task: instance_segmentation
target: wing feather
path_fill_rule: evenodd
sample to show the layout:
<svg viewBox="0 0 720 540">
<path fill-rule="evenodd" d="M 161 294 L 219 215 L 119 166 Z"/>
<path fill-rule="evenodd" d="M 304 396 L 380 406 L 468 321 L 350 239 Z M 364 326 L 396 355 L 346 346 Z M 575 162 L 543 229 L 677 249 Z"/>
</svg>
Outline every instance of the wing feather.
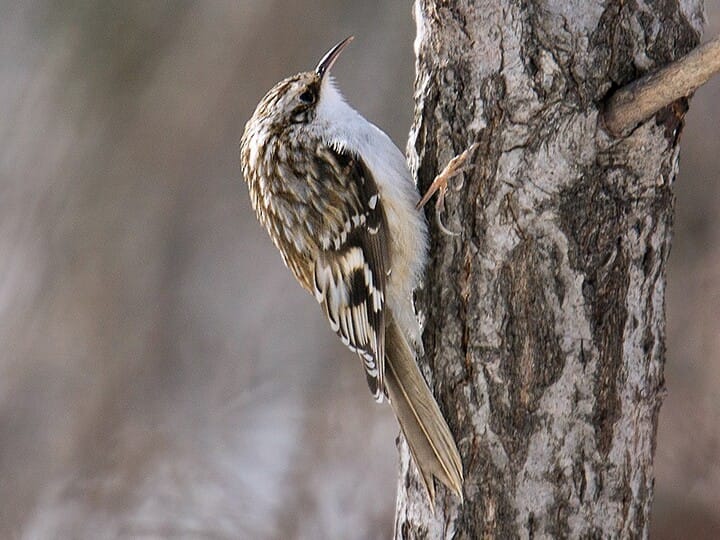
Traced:
<svg viewBox="0 0 720 540">
<path fill-rule="evenodd" d="M 377 401 L 381 401 L 385 393 L 384 375 L 385 301 L 386 269 L 389 263 L 384 211 L 374 178 L 361 159 L 348 153 L 326 147 L 315 152 L 320 162 L 316 168 L 329 177 L 324 180 L 342 186 L 341 207 L 335 206 L 342 216 L 342 222 L 325 223 L 320 253 L 314 262 L 313 281 L 314 295 L 323 308 L 331 327 L 348 347 L 362 358 L 369 386 Z"/>
</svg>

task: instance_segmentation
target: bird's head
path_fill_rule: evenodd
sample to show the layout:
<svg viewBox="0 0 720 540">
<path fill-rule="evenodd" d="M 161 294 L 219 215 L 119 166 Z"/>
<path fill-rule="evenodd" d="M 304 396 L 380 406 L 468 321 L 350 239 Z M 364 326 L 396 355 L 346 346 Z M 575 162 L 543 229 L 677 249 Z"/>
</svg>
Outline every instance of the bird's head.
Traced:
<svg viewBox="0 0 720 540">
<path fill-rule="evenodd" d="M 258 105 L 251 121 L 263 123 L 281 129 L 294 124 L 309 123 L 315 119 L 322 97 L 327 94 L 338 95 L 329 79 L 328 73 L 344 48 L 354 39 L 350 36 L 330 49 L 319 62 L 313 71 L 303 72 L 287 78 L 275 85 L 263 98 Z"/>
</svg>

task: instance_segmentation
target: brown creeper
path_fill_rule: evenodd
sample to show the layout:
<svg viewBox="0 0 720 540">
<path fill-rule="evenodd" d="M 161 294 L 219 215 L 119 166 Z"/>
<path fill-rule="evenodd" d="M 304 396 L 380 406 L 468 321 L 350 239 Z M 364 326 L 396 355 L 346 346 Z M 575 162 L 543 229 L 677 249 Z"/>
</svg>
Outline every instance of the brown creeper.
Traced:
<svg viewBox="0 0 720 540">
<path fill-rule="evenodd" d="M 427 254 L 427 228 L 423 215 L 416 207 L 419 197 L 402 153 L 385 133 L 370 123 L 345 102 L 328 73 L 341 51 L 351 40 L 351 36 L 330 49 L 313 71 L 299 73 L 278 83 L 263 97 L 245 128 L 241 143 L 242 172 L 249 188 L 252 205 L 295 278 L 318 300 L 331 326 L 345 344 L 361 357 L 370 389 L 377 401 L 389 398 L 431 500 L 434 500 L 433 475 L 462 498 L 463 466 L 452 435 L 416 363 L 415 354 L 423 352 L 420 331 L 411 296 L 419 282 Z"/>
</svg>

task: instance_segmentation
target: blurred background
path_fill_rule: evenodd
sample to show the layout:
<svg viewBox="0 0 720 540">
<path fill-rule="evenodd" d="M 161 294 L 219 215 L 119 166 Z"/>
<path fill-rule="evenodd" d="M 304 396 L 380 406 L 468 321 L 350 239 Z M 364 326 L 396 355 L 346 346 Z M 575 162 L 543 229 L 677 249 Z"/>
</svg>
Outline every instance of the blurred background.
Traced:
<svg viewBox="0 0 720 540">
<path fill-rule="evenodd" d="M 404 148 L 411 119 L 414 27 L 409 3 L 324 0 L 308 3 L 257 0 L 84 2 L 65 0 L 0 2 L 0 538 L 47 539 L 148 538 L 381 538 L 391 534 L 396 479 L 395 422 L 389 408 L 373 404 L 357 361 L 335 338 L 313 302 L 295 283 L 253 215 L 239 169 L 238 144 L 245 123 L 263 93 L 279 79 L 313 65 L 331 44 L 352 33 L 357 39 L 333 71 L 349 101 Z M 683 136 L 674 245 L 669 266 L 667 396 L 660 418 L 653 538 L 712 538 L 720 536 L 720 100 L 720 77 L 694 97 Z M 719 0 L 708 0 L 706 37 L 720 33 Z"/>
</svg>

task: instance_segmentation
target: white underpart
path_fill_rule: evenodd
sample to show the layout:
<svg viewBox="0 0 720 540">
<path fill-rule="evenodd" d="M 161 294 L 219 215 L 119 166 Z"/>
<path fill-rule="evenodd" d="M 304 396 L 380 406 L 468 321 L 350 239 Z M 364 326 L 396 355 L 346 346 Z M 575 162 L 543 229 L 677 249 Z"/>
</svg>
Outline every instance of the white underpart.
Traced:
<svg viewBox="0 0 720 540">
<path fill-rule="evenodd" d="M 387 263 L 386 271 L 391 272 L 387 285 L 387 304 L 400 328 L 404 330 L 411 342 L 420 345 L 420 332 L 412 303 L 412 292 L 419 284 L 423 271 L 427 249 L 427 227 L 422 213 L 414 209 L 419 197 L 403 154 L 386 134 L 365 119 L 360 114 L 347 104 L 330 77 L 326 75 L 320 94 L 316 117 L 311 126 L 321 138 L 339 150 L 347 150 L 361 157 L 375 179 L 387 221 L 390 259 Z"/>
</svg>

